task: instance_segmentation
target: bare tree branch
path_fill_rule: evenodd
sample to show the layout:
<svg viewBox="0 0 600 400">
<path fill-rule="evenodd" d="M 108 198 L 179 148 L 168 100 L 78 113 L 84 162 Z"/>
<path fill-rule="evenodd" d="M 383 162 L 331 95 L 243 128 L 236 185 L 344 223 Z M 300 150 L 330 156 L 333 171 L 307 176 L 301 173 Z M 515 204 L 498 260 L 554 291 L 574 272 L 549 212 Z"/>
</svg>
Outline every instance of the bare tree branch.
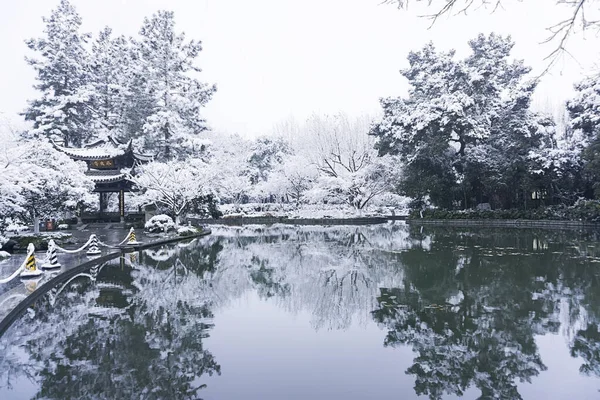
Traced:
<svg viewBox="0 0 600 400">
<path fill-rule="evenodd" d="M 567 46 L 568 39 L 573 35 L 577 27 L 581 27 L 583 31 L 593 28 L 600 30 L 600 20 L 588 20 L 586 17 L 586 11 L 585 7 L 591 3 L 600 3 L 596 0 L 555 0 L 555 4 L 569 7 L 573 10 L 568 17 L 547 28 L 550 34 L 541 44 L 548 44 L 558 40 L 558 45 L 543 59 L 549 63 L 540 75 L 541 76 L 548 72 L 555 64 L 561 55 L 567 55 L 574 59 L 573 55 L 568 51 Z M 443 1 L 443 5 L 436 12 L 426 15 L 419 15 L 419 17 L 430 19 L 431 23 L 429 29 L 435 24 L 440 17 L 446 14 L 450 14 L 453 9 L 459 7 L 459 10 L 454 15 L 462 14 L 466 15 L 467 11 L 473 8 L 489 7 L 493 6 L 491 13 L 496 12 L 498 8 L 502 7 L 502 0 L 412 0 L 420 3 L 427 2 L 428 8 Z M 397 4 L 399 9 L 407 9 L 411 0 L 384 0 L 381 4 Z"/>
</svg>

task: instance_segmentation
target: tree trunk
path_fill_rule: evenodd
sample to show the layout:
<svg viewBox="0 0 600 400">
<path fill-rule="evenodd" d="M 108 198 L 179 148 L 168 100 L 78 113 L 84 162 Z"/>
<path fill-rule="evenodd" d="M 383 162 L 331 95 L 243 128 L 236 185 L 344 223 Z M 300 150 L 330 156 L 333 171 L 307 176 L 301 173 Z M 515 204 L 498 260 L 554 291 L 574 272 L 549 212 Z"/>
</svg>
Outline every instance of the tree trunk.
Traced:
<svg viewBox="0 0 600 400">
<path fill-rule="evenodd" d="M 35 214 L 34 213 L 33 220 L 33 230 L 35 234 L 39 234 L 40 233 L 39 226 L 39 217 Z"/>
<path fill-rule="evenodd" d="M 164 127 L 165 150 L 165 159 L 170 161 L 171 157 L 170 138 L 169 125 L 167 122 Z"/>
</svg>

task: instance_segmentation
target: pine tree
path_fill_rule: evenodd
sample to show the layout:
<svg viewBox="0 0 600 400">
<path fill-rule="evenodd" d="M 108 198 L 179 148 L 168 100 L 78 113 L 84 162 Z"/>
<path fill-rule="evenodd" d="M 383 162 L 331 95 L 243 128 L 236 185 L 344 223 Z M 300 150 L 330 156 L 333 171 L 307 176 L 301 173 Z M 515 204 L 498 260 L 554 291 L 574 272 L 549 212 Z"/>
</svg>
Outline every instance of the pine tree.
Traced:
<svg viewBox="0 0 600 400">
<path fill-rule="evenodd" d="M 580 141 L 585 147 L 583 154 L 587 178 L 593 188 L 596 198 L 600 198 L 600 99 L 600 82 L 597 76 L 590 76 L 575 84 L 576 96 L 567 103 L 567 107 L 570 118 L 570 127 L 575 130 L 575 134 L 583 136 Z"/>
<path fill-rule="evenodd" d="M 191 138 L 206 129 L 205 121 L 200 114 L 201 109 L 211 98 L 216 89 L 214 85 L 208 85 L 198 80 L 197 75 L 201 70 L 194 64 L 202 49 L 200 41 L 186 41 L 185 34 L 175 32 L 174 12 L 160 11 L 149 18 L 145 19 L 140 32 L 141 39 L 136 44 L 136 51 L 140 61 L 136 62 L 138 87 L 143 93 L 144 104 L 140 104 L 136 111 L 139 116 L 145 116 L 141 141 L 146 149 L 160 148 L 159 158 L 170 159 L 181 155 Z"/>
<path fill-rule="evenodd" d="M 459 201 L 465 208 L 481 202 L 491 202 L 500 207 L 512 207 L 524 200 L 527 181 L 529 151 L 539 146 L 540 136 L 535 114 L 529 110 L 530 101 L 536 82 L 523 79 L 530 70 L 520 61 L 509 62 L 510 52 L 514 43 L 508 38 L 492 34 L 488 36 L 480 35 L 469 43 L 473 54 L 463 60 L 454 60 L 454 52 L 438 52 L 431 43 L 421 51 L 409 53 L 409 68 L 401 72 L 412 86 L 408 98 L 388 98 L 381 101 L 384 112 L 384 118 L 373 126 L 371 134 L 378 137 L 377 148 L 381 154 L 399 154 L 406 164 L 405 176 L 401 186 L 406 195 L 422 199 L 429 196 L 435 204 L 450 208 Z"/>
<path fill-rule="evenodd" d="M 37 54 L 37 58 L 26 58 L 27 63 L 35 68 L 38 83 L 34 87 L 40 91 L 40 97 L 30 102 L 25 114 L 26 119 L 34 122 L 33 135 L 50 137 L 64 141 L 65 145 L 78 146 L 87 141 L 90 135 L 87 124 L 90 119 L 89 101 L 90 93 L 85 86 L 89 75 L 87 68 L 88 55 L 84 47 L 90 35 L 80 33 L 81 18 L 68 0 L 62 0 L 49 18 L 43 18 L 46 25 L 45 37 L 26 41 L 27 46 Z"/>
<path fill-rule="evenodd" d="M 92 45 L 90 64 L 91 77 L 88 84 L 92 92 L 91 101 L 91 106 L 93 110 L 93 123 L 94 135 L 98 137 L 104 137 L 109 134 L 114 134 L 125 139 L 129 137 L 126 116 L 126 110 L 130 106 L 132 81 L 131 66 L 132 62 L 130 45 L 127 39 L 123 37 L 111 38 L 112 30 L 107 26 L 100 33 Z"/>
</svg>

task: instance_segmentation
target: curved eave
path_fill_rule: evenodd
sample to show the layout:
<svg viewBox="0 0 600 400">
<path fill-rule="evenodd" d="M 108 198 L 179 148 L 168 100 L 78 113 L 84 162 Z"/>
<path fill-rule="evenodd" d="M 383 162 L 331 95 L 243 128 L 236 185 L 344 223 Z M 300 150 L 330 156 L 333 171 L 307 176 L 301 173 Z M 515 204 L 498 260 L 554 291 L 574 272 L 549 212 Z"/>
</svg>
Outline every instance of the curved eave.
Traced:
<svg viewBox="0 0 600 400">
<path fill-rule="evenodd" d="M 90 175 L 89 177 L 93 182 L 97 184 L 100 183 L 113 183 L 117 182 L 124 181 L 126 180 L 125 175 L 121 174 L 122 175 L 106 176 L 96 176 Z"/>
<path fill-rule="evenodd" d="M 134 152 L 133 151 L 133 155 L 135 159 L 141 162 L 149 162 L 153 160 L 155 158 L 152 156 L 146 155 Z"/>
<path fill-rule="evenodd" d="M 125 155 L 131 149 L 123 150 L 119 151 L 112 154 L 103 153 L 93 154 L 88 154 L 93 152 L 98 148 L 87 148 L 79 149 L 69 148 L 58 145 L 53 141 L 51 142 L 54 148 L 62 152 L 70 157 L 75 160 L 80 161 L 108 160 Z"/>
</svg>

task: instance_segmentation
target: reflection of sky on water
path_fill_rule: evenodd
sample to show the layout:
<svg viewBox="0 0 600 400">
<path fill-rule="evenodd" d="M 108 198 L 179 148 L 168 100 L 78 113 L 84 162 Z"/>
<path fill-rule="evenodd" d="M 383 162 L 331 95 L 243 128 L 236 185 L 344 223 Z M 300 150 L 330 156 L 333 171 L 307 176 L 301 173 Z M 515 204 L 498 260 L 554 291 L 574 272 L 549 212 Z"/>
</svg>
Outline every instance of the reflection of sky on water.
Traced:
<svg viewBox="0 0 600 400">
<path fill-rule="evenodd" d="M 41 302 L 0 339 L 0 399 L 32 398 L 42 388 L 45 397 L 120 395 L 123 399 L 147 393 L 149 398 L 177 398 L 203 384 L 196 394 L 202 399 L 245 398 L 251 399 L 418 398 L 416 392 L 449 398 L 477 398 L 481 393 L 551 399 L 599 397 L 600 337 L 596 335 L 600 304 L 596 267 L 595 236 L 566 233 L 509 230 L 409 229 L 402 224 L 370 227 L 273 227 L 217 228 L 214 235 L 191 244 L 144 251 L 135 263 L 116 261 L 99 272 L 96 284 L 83 277 L 72 282 L 58 297 L 54 310 Z M 7 371 L 11 371 L 12 390 L 6 390 Z M 70 389 L 59 388 L 67 379 L 75 379 Z M 33 381 L 24 378 L 24 371 L 33 371 Z M 156 385 L 168 388 L 152 395 Z M 91 380 L 103 381 L 105 386 L 93 386 Z M 579 372 L 584 364 L 590 376 Z"/>
</svg>

